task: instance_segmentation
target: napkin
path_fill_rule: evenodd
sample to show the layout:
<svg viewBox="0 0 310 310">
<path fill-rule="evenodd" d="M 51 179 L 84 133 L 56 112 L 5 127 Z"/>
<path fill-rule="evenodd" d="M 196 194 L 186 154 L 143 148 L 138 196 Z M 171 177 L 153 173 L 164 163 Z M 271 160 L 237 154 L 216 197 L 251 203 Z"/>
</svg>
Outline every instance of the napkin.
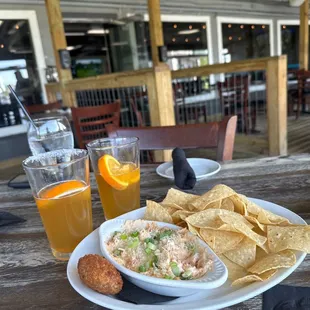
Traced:
<svg viewBox="0 0 310 310">
<path fill-rule="evenodd" d="M 122 291 L 118 294 L 116 295 L 119 299 L 123 301 L 128 302 L 139 305 L 140 304 L 153 304 L 160 303 L 173 300 L 174 299 L 178 297 L 172 297 L 155 294 L 151 292 L 142 289 L 136 286 L 135 285 L 124 278 L 123 277 L 123 282 L 124 282 Z"/>
<path fill-rule="evenodd" d="M 7 212 L 1 211 L 0 214 L 0 226 L 4 226 L 18 223 L 27 221 L 24 219 Z"/>
<path fill-rule="evenodd" d="M 173 168 L 175 183 L 175 185 L 181 189 L 182 189 L 186 190 L 191 189 L 195 186 L 196 182 L 196 177 L 194 171 L 189 164 L 186 158 L 184 150 L 183 150 L 179 148 L 175 148 L 172 153 L 173 164 Z"/>
<path fill-rule="evenodd" d="M 263 310 L 271 310 L 269 309 L 278 310 L 310 310 L 310 287 L 297 287 L 281 285 L 277 285 L 269 290 L 263 294 Z"/>
</svg>

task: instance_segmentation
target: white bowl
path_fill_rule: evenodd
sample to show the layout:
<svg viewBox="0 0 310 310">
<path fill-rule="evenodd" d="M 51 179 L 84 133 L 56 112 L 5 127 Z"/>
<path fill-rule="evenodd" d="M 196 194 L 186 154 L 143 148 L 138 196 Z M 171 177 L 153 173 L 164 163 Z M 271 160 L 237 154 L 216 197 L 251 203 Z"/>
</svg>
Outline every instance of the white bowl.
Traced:
<svg viewBox="0 0 310 310">
<path fill-rule="evenodd" d="M 204 276 L 198 279 L 182 281 L 180 280 L 171 280 L 158 278 L 144 275 L 133 271 L 116 262 L 106 248 L 106 243 L 112 236 L 115 231 L 121 231 L 123 225 L 125 224 L 126 220 L 118 219 L 114 219 L 105 222 L 101 225 L 99 230 L 100 246 L 102 252 L 106 259 L 112 263 L 127 279 L 137 286 L 154 293 L 167 296 L 175 296 L 175 297 L 191 295 L 200 291 L 216 288 L 224 284 L 228 276 L 228 272 L 226 267 L 224 264 L 209 247 L 206 243 L 199 239 L 200 244 L 204 247 L 212 258 L 214 263 L 212 270 L 207 272 Z M 174 230 L 181 229 L 178 226 L 161 222 L 154 222 L 160 227 L 167 227 Z M 144 221 L 145 225 L 152 222 L 150 221 Z"/>
</svg>

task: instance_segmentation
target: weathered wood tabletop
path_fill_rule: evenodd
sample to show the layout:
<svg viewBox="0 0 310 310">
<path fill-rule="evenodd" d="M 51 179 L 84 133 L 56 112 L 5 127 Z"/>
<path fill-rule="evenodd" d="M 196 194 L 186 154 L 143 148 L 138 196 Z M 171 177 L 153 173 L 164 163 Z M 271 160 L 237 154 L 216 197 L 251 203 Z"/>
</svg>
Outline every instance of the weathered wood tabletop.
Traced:
<svg viewBox="0 0 310 310">
<path fill-rule="evenodd" d="M 57 261 L 53 257 L 50 251 L 44 230 L 30 190 L 15 190 L 7 187 L 7 181 L 0 181 L 0 211 L 7 211 L 27 219 L 25 223 L 3 227 L 0 227 L 0 309 L 99 309 L 102 308 L 84 299 L 71 288 L 66 276 L 66 263 Z M 274 202 L 290 209 L 298 214 L 310 224 L 310 155 L 299 155 L 283 158 L 267 158 L 252 160 L 239 160 L 224 164 L 221 171 L 213 177 L 198 182 L 195 188 L 196 193 L 202 194 L 216 184 L 223 183 L 246 195 Z M 147 165 L 142 168 L 141 183 L 141 206 L 145 204 L 145 199 L 160 201 L 164 196 L 169 188 L 173 186 L 172 182 L 156 175 L 154 165 Z M 310 254 L 297 270 L 282 283 L 297 286 L 310 286 Z M 96 185 L 92 178 L 92 192 L 94 227 L 98 227 L 104 219 Z M 226 309 L 250 309 L 255 310 L 262 309 L 262 297 L 258 296 L 242 303 Z"/>
</svg>

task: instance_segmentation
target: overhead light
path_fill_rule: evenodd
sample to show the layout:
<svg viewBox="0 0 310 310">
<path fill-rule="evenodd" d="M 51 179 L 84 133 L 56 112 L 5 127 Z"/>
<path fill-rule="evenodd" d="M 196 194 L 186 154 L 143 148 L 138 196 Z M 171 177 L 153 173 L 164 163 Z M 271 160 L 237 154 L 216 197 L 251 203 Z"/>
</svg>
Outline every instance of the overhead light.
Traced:
<svg viewBox="0 0 310 310">
<path fill-rule="evenodd" d="M 230 24 L 228 24 L 228 28 L 231 28 L 233 26 Z"/>
<path fill-rule="evenodd" d="M 174 24 L 173 27 L 174 28 L 176 29 L 177 28 L 177 24 Z"/>
<path fill-rule="evenodd" d="M 203 25 L 202 28 L 205 29 L 206 29 L 206 25 Z"/>
<path fill-rule="evenodd" d="M 229 36 L 229 40 L 232 40 L 232 36 Z"/>
<path fill-rule="evenodd" d="M 192 29 L 192 25 L 189 25 L 189 29 Z"/>
<path fill-rule="evenodd" d="M 178 31 L 178 34 L 181 35 L 188 35 L 200 32 L 200 30 L 198 29 L 193 29 L 191 30 L 184 30 Z"/>
<path fill-rule="evenodd" d="M 93 28 L 95 29 L 90 29 L 86 32 L 89 34 L 108 34 L 109 32 L 109 30 L 108 29 L 98 28 Z"/>
<path fill-rule="evenodd" d="M 244 27 L 244 25 L 240 25 L 240 28 L 243 29 Z"/>
<path fill-rule="evenodd" d="M 285 29 L 286 29 L 286 25 L 283 25 L 282 28 Z"/>
<path fill-rule="evenodd" d="M 78 45 L 74 46 L 69 46 L 65 49 L 69 51 L 70 51 L 78 49 L 82 47 L 82 45 Z"/>
<path fill-rule="evenodd" d="M 255 26 L 253 25 L 250 27 L 253 29 L 255 29 Z"/>
<path fill-rule="evenodd" d="M 4 44 L 1 44 L 0 47 L 3 48 L 4 48 Z"/>
<path fill-rule="evenodd" d="M 199 42 L 200 40 L 199 36 L 198 38 L 197 36 L 196 41 Z"/>
<path fill-rule="evenodd" d="M 238 40 L 242 40 L 242 37 L 238 37 Z"/>
<path fill-rule="evenodd" d="M 262 25 L 262 29 L 265 29 L 265 25 Z"/>
<path fill-rule="evenodd" d="M 66 32 L 65 35 L 68 36 L 84 36 L 87 35 L 83 32 Z"/>
<path fill-rule="evenodd" d="M 17 30 L 20 28 L 18 24 L 16 24 L 15 27 L 16 31 Z"/>
<path fill-rule="evenodd" d="M 187 37 L 185 40 L 185 42 L 188 42 L 189 41 Z"/>
<path fill-rule="evenodd" d="M 174 38 L 172 38 L 172 41 L 175 42 L 177 40 Z"/>
</svg>

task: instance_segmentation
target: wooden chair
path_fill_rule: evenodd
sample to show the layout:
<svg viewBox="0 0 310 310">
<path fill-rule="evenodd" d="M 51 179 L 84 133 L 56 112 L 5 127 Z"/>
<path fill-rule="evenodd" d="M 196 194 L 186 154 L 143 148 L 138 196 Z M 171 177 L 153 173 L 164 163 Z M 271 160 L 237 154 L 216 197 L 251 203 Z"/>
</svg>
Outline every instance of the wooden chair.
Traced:
<svg viewBox="0 0 310 310">
<path fill-rule="evenodd" d="M 56 102 L 45 104 L 41 104 L 29 105 L 25 105 L 25 107 L 29 114 L 43 113 L 47 111 L 54 110 L 58 110 L 62 108 L 63 107 L 61 102 L 60 101 L 56 101 Z"/>
<path fill-rule="evenodd" d="M 301 69 L 303 70 L 296 70 L 294 73 L 297 80 L 297 89 L 288 92 L 289 96 L 289 115 L 293 111 L 294 105 L 297 105 L 296 114 L 296 121 L 299 117 L 302 109 L 303 111 L 305 107 L 305 106 L 310 104 L 310 71 L 308 71 Z"/>
<path fill-rule="evenodd" d="M 73 124 L 78 144 L 80 148 L 85 148 L 85 145 L 92 140 L 101 138 L 107 136 L 106 127 L 107 124 L 112 124 L 119 127 L 120 119 L 120 110 L 121 104 L 119 99 L 113 103 L 97 106 L 91 107 L 71 108 L 72 112 L 72 116 Z"/>
<path fill-rule="evenodd" d="M 217 86 L 218 90 L 221 104 L 222 108 L 222 112 L 224 116 L 234 115 L 238 115 L 239 120 L 241 120 L 241 126 L 238 126 L 239 131 L 244 132 L 247 134 L 249 133 L 249 118 L 251 115 L 252 125 L 252 131 L 255 131 L 256 123 L 256 111 L 255 107 L 249 108 L 249 86 L 250 76 L 247 75 L 242 77 L 234 77 L 226 78 L 224 83 L 218 81 Z"/>
<path fill-rule="evenodd" d="M 128 128 L 119 128 L 114 125 L 107 125 L 106 127 L 109 137 L 138 137 L 140 141 L 140 150 L 157 150 L 172 149 L 176 147 L 180 147 L 185 149 L 202 148 L 217 148 L 217 160 L 220 161 L 232 160 L 237 120 L 237 116 L 232 116 L 230 117 L 225 117 L 222 121 L 200 124 L 180 125 L 174 126 L 152 127 Z"/>
</svg>

